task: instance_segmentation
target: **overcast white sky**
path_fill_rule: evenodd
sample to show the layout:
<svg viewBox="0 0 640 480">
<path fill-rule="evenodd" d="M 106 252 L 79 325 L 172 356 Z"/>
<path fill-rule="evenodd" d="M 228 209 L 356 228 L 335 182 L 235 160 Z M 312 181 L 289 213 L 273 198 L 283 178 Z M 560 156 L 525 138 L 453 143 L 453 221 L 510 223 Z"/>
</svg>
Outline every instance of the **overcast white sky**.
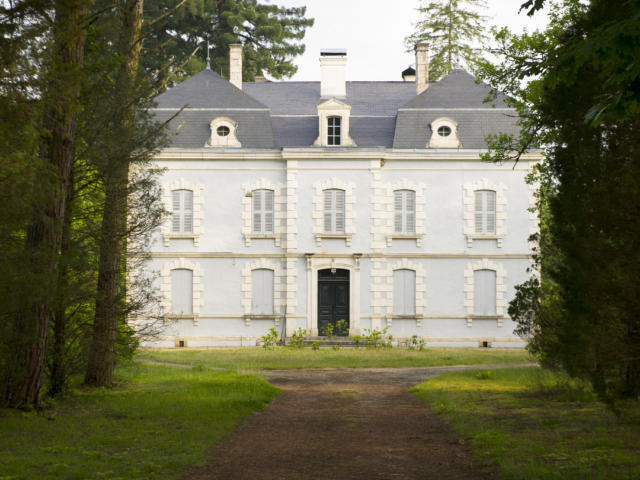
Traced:
<svg viewBox="0 0 640 480">
<path fill-rule="evenodd" d="M 307 16 L 315 18 L 315 25 L 307 31 L 304 41 L 306 48 L 305 54 L 297 59 L 298 72 L 291 80 L 319 80 L 319 51 L 325 48 L 346 48 L 348 56 L 347 69 L 347 80 L 401 80 L 401 71 L 414 63 L 413 55 L 404 51 L 404 38 L 413 31 L 413 25 L 419 18 L 416 8 L 420 5 L 418 0 L 267 0 L 272 3 L 284 6 L 307 6 Z M 511 30 L 520 32 L 525 28 L 529 31 L 544 27 L 546 23 L 546 12 L 539 12 L 532 18 L 523 13 L 518 14 L 519 7 L 523 0 L 488 0 L 484 15 L 488 16 L 488 25 L 509 26 Z"/>
</svg>

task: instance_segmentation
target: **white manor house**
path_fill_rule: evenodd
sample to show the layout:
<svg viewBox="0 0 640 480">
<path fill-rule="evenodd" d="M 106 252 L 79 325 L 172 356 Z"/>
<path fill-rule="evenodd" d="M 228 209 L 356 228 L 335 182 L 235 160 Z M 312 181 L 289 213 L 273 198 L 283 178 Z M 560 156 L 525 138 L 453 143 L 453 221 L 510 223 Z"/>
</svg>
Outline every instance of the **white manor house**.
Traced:
<svg viewBox="0 0 640 480">
<path fill-rule="evenodd" d="M 161 180 L 167 209 L 172 213 L 154 237 L 149 268 L 160 273 L 154 281 L 161 295 L 165 326 L 162 336 L 142 343 L 151 347 L 254 345 L 271 327 L 288 336 L 300 328 L 309 336 L 322 335 L 328 325 L 347 322 L 349 335 L 367 334 L 367 329 L 387 329 L 397 340 L 417 335 L 430 345 L 521 346 L 525 343 L 513 334 L 515 324 L 506 313 L 516 285 L 524 281 L 532 259 L 528 236 L 538 228 L 537 216 L 531 212 L 535 190 L 524 182 L 539 154 L 525 155 L 516 165 L 481 162 L 487 134 L 517 133 L 515 111 L 504 104 L 504 96 L 485 104 L 489 89 L 463 70 L 456 70 L 439 81 L 429 83 L 426 44 L 416 47 L 416 67 L 405 70 L 402 81 L 346 82 L 346 51 L 332 50 L 320 53 L 320 82 L 242 82 L 242 45 L 231 46 L 230 82 L 208 68 L 157 97 L 154 114 L 164 121 L 183 109 L 169 124 L 174 134 L 170 146 L 156 156 L 156 166 L 165 169 Z"/>
</svg>

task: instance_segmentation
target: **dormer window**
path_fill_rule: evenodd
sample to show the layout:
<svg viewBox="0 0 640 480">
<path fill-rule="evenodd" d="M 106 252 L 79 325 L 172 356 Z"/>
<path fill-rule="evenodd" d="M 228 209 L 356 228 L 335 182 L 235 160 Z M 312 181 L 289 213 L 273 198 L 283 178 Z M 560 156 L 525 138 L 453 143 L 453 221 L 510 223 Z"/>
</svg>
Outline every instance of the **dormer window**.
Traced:
<svg viewBox="0 0 640 480">
<path fill-rule="evenodd" d="M 219 117 L 214 119 L 210 122 L 211 134 L 209 139 L 204 147 L 231 148 L 240 148 L 241 144 L 237 138 L 237 123 L 229 117 Z"/>
<path fill-rule="evenodd" d="M 325 147 L 333 147 L 340 146 L 345 147 L 356 146 L 349 133 L 349 121 L 351 106 L 335 98 L 330 98 L 317 106 L 318 114 L 318 124 L 319 128 L 318 137 L 312 146 Z"/>
<path fill-rule="evenodd" d="M 456 121 L 450 118 L 446 118 L 442 117 L 435 120 L 431 123 L 431 132 L 432 132 L 430 140 L 427 145 L 428 148 L 460 148 L 462 145 L 457 134 L 457 129 L 458 125 Z"/>
<path fill-rule="evenodd" d="M 328 117 L 328 121 L 327 142 L 328 145 L 341 145 L 341 117 L 337 116 L 332 116 Z"/>
</svg>

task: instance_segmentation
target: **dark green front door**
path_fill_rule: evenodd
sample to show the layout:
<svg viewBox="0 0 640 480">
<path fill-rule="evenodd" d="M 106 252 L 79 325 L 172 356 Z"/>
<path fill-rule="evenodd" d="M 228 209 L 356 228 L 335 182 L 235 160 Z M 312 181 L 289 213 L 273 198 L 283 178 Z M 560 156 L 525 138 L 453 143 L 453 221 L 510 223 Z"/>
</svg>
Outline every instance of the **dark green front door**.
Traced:
<svg viewBox="0 0 640 480">
<path fill-rule="evenodd" d="M 344 336 L 348 336 L 349 324 L 349 270 L 335 269 L 334 273 L 329 269 L 318 271 L 318 331 L 320 335 L 327 335 L 327 326 L 332 325 L 334 334 Z"/>
</svg>

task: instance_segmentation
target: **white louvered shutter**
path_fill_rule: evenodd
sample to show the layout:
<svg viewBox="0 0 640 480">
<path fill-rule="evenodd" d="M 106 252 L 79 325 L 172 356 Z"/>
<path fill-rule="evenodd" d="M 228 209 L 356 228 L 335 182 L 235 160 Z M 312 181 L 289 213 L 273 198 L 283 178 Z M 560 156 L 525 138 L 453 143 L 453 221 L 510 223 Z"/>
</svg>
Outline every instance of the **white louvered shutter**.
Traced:
<svg viewBox="0 0 640 480">
<path fill-rule="evenodd" d="M 333 190 L 324 190 L 324 232 L 329 233 L 333 231 Z"/>
<path fill-rule="evenodd" d="M 272 315 L 274 312 L 274 274 L 273 270 L 267 269 L 257 269 L 252 271 L 252 313 L 256 315 Z"/>
<path fill-rule="evenodd" d="M 252 205 L 253 215 L 253 233 L 262 233 L 262 216 L 263 194 L 263 190 L 257 190 L 252 192 L 253 206 Z"/>
<path fill-rule="evenodd" d="M 410 190 L 398 190 L 394 192 L 394 232 L 401 234 L 414 234 L 415 232 L 416 205 L 415 200 L 415 192 Z"/>
<path fill-rule="evenodd" d="M 273 233 L 274 229 L 274 192 L 271 190 L 263 190 L 264 194 L 264 203 L 263 201 L 264 208 L 263 233 L 268 234 Z"/>
<path fill-rule="evenodd" d="M 486 202 L 485 206 L 486 218 L 486 233 L 496 233 L 496 191 L 486 191 Z"/>
<path fill-rule="evenodd" d="M 190 190 L 183 190 L 183 233 L 193 233 L 193 192 Z"/>
<path fill-rule="evenodd" d="M 474 311 L 476 315 L 496 315 L 496 272 L 492 270 L 487 270 L 483 269 L 474 271 Z"/>
<path fill-rule="evenodd" d="M 393 313 L 400 315 L 411 315 L 415 314 L 415 282 L 416 276 L 415 271 L 407 269 L 394 270 L 393 294 L 394 302 Z"/>
<path fill-rule="evenodd" d="M 335 190 L 335 233 L 345 233 L 345 192 L 342 190 Z"/>
<path fill-rule="evenodd" d="M 193 233 L 193 192 L 190 190 L 174 190 L 172 193 L 172 232 L 177 233 Z"/>
<path fill-rule="evenodd" d="M 172 193 L 172 232 L 177 233 L 181 231 L 181 190 L 173 190 Z"/>
<path fill-rule="evenodd" d="M 337 189 L 329 189 L 324 191 L 324 229 L 325 233 L 345 233 L 345 191 Z"/>
<path fill-rule="evenodd" d="M 403 191 L 394 191 L 394 233 L 403 233 Z"/>
<path fill-rule="evenodd" d="M 186 269 L 175 269 L 171 271 L 171 296 L 172 314 L 177 315 L 189 315 L 193 313 L 193 274 L 192 270 Z"/>
<path fill-rule="evenodd" d="M 475 233 L 496 233 L 496 192 L 489 190 L 480 190 L 475 192 Z"/>
</svg>

